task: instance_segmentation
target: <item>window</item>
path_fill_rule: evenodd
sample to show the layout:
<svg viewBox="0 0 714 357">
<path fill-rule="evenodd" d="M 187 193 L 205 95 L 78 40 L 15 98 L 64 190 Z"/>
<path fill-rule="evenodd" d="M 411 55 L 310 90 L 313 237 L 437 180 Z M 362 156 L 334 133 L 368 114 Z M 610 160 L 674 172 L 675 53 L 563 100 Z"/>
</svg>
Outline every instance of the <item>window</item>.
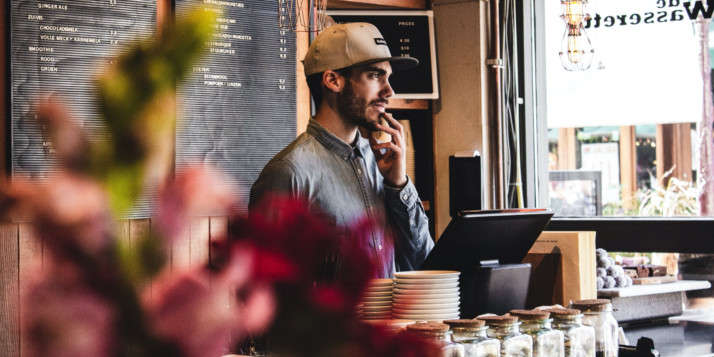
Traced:
<svg viewBox="0 0 714 357">
<path fill-rule="evenodd" d="M 651 0 L 592 0 L 589 12 L 593 18 L 585 28 L 596 52 L 590 69 L 578 73 L 563 70 L 559 54 L 565 27 L 560 17 L 560 4 L 554 1 L 532 0 L 523 4 L 523 60 L 525 126 L 533 138 L 531 143 L 526 135 L 524 154 L 527 180 L 528 204 L 540 207 L 551 206 L 551 197 L 582 199 L 580 212 L 562 214 L 555 206 L 556 215 L 548 230 L 596 230 L 598 246 L 610 251 L 649 252 L 714 253 L 714 219 L 699 216 L 697 209 L 663 210 L 661 204 L 668 199 L 675 200 L 671 206 L 696 204 L 698 169 L 698 125 L 702 116 L 703 89 L 699 63 L 698 27 L 689 18 L 683 3 Z M 594 189 L 597 179 L 586 179 L 584 184 L 570 185 L 571 192 L 554 192 L 557 183 L 564 181 L 563 177 L 579 171 L 585 173 L 600 172 L 601 190 Z M 676 198 L 666 197 L 668 179 L 677 179 L 669 189 L 677 191 Z"/>
</svg>

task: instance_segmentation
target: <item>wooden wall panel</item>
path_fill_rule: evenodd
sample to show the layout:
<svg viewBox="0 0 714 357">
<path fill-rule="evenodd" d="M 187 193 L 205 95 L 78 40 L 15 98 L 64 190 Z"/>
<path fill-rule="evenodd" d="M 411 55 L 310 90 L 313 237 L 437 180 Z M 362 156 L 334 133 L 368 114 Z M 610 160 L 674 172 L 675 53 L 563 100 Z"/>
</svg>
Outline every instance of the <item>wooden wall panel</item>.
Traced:
<svg viewBox="0 0 714 357">
<path fill-rule="evenodd" d="M 190 242 L 189 267 L 198 267 L 207 263 L 209 259 L 210 237 L 210 219 L 207 217 L 202 217 L 200 218 L 196 218 L 191 221 L 190 234 Z"/>
<path fill-rule="evenodd" d="M 209 223 L 209 245 L 214 242 L 221 241 L 225 239 L 228 227 L 228 222 L 227 218 L 223 217 L 211 217 Z M 225 302 L 226 306 L 230 306 L 233 302 L 235 298 L 234 291 L 226 291 L 224 297 L 225 295 Z M 209 249 L 209 262 L 213 257 L 212 253 Z"/>
<path fill-rule="evenodd" d="M 129 220 L 128 238 L 119 238 L 122 239 L 128 239 L 130 247 L 134 248 L 138 239 L 139 239 L 150 231 L 151 227 L 151 221 L 148 219 L 140 219 L 136 220 Z M 151 283 L 150 282 L 148 288 L 151 296 Z"/>
<path fill-rule="evenodd" d="M 174 240 L 171 245 L 170 252 L 170 269 L 172 272 L 177 270 L 183 267 L 188 267 L 190 263 L 190 229 L 185 231 Z"/>
<path fill-rule="evenodd" d="M 2 282 L 0 288 L 0 355 L 5 356 L 15 356 L 19 355 L 20 346 L 19 335 L 19 248 L 19 234 L 17 225 L 11 224 L 2 224 L 0 227 L 0 278 Z"/>
<path fill-rule="evenodd" d="M 224 240 L 227 233 L 228 227 L 228 222 L 227 218 L 223 217 L 210 217 L 210 223 L 209 230 L 210 240 L 209 244 L 217 241 Z"/>
<path fill-rule="evenodd" d="M 20 299 L 25 294 L 36 270 L 42 267 L 43 259 L 43 247 L 42 242 L 34 237 L 31 226 L 27 224 L 20 224 L 18 230 L 18 256 L 19 260 L 18 264 L 19 268 L 18 274 L 19 278 L 19 287 Z M 23 336 L 20 333 L 20 355 L 26 355 L 27 345 L 22 340 Z M 19 322 L 21 327 L 24 317 L 25 311 L 19 305 Z"/>
<path fill-rule="evenodd" d="M 435 184 L 434 201 L 430 208 L 435 211 L 435 238 L 439 237 L 451 219 L 449 212 L 449 177 L 448 157 L 459 151 L 479 151 L 483 156 L 484 150 L 482 143 L 483 124 L 482 119 L 485 115 L 484 94 L 481 89 L 485 78 L 481 64 L 485 62 L 482 36 L 485 23 L 479 14 L 484 10 L 486 3 L 470 2 L 435 1 L 433 7 L 435 18 L 444 18 L 450 21 L 435 21 L 436 51 L 440 54 L 438 59 L 440 90 L 441 98 L 434 103 L 435 118 L 433 119 L 434 147 L 434 178 Z M 489 187 L 486 176 L 484 176 L 484 187 Z"/>
</svg>

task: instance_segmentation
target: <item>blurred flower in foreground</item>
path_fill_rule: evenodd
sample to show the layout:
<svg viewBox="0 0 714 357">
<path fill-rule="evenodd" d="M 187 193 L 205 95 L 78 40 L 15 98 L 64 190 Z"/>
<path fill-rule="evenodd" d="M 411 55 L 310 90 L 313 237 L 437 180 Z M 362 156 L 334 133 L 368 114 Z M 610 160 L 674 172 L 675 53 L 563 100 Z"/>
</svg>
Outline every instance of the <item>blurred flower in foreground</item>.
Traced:
<svg viewBox="0 0 714 357">
<path fill-rule="evenodd" d="M 292 356 L 431 356 L 436 350 L 421 340 L 357 320 L 356 306 L 376 268 L 364 246 L 370 229 L 364 221 L 339 231 L 300 201 L 276 197 L 271 211 L 260 208 L 249 216 L 238 214 L 238 203 L 219 175 L 205 167 L 190 168 L 174 177 L 160 176 L 158 210 L 150 231 L 127 242 L 114 223 L 123 211 L 132 205 L 147 182 L 149 168 L 171 166 L 170 146 L 175 124 L 174 84 L 188 72 L 191 63 L 211 37 L 211 12 L 202 8 L 163 31 L 156 41 L 139 44 L 120 57 L 116 66 L 97 81 L 97 100 L 109 137 L 108 143 L 91 143 L 60 104 L 49 102 L 38 113 L 55 146 L 61 171 L 47 184 L 15 180 L 12 186 L 0 187 L 0 214 L 30 220 L 36 236 L 43 242 L 42 269 L 32 274 L 20 298 L 23 343 L 29 356 L 133 356 L 211 357 L 226 354 L 235 343 L 266 334 L 274 350 Z M 186 232 L 191 219 L 204 214 L 218 214 L 229 217 L 226 237 L 212 237 L 211 263 L 187 268 L 167 267 L 171 245 Z"/>
<path fill-rule="evenodd" d="M 109 301 L 64 269 L 53 270 L 51 275 L 37 268 L 36 272 L 28 275 L 33 277 L 26 292 L 23 296 L 22 324 L 23 338 L 29 356 L 65 356 L 70 357 L 111 356 L 116 342 L 114 342 L 116 318 L 116 311 Z"/>
</svg>

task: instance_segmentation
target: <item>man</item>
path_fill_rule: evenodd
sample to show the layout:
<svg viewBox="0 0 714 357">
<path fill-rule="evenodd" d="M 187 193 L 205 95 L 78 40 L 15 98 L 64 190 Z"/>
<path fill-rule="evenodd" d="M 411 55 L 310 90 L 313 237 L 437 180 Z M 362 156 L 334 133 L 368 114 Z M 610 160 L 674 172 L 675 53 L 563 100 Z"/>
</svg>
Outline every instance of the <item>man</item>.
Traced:
<svg viewBox="0 0 714 357">
<path fill-rule="evenodd" d="M 322 31 L 312 43 L 303 62 L 308 83 L 316 105 L 316 112 L 306 131 L 278 154 L 268 163 L 251 189 L 250 206 L 254 207 L 269 193 L 285 193 L 308 201 L 310 205 L 315 205 L 339 227 L 348 227 L 360 219 L 367 218 L 372 236 L 366 244 L 378 264 L 377 277 L 391 277 L 394 270 L 417 270 L 434 244 L 428 230 L 428 221 L 414 185 L 406 174 L 404 128 L 385 110 L 389 99 L 394 93 L 388 81 L 392 71 L 417 66 L 418 60 L 408 57 L 392 57 L 384 39 L 376 27 L 367 23 L 336 24 Z M 358 126 L 373 131 L 382 131 L 392 136 L 392 141 L 381 143 L 373 138 L 365 139 L 360 136 Z M 388 224 L 395 242 L 385 240 L 384 230 Z"/>
</svg>

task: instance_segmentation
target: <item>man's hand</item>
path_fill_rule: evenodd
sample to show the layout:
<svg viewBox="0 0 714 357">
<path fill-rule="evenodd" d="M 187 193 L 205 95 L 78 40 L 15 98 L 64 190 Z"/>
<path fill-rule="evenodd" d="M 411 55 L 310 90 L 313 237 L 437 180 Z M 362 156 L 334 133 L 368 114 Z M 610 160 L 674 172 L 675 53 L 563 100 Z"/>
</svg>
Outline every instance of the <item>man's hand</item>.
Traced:
<svg viewBox="0 0 714 357">
<path fill-rule="evenodd" d="M 371 148 L 376 158 L 379 170 L 384 178 L 386 184 L 390 186 L 400 188 L 405 186 L 407 182 L 406 169 L 406 146 L 404 138 L 404 127 L 388 113 L 384 113 L 382 116 L 386 121 L 388 125 L 376 124 L 377 129 L 385 132 L 393 137 L 391 142 L 380 143 L 372 137 L 369 137 Z M 387 150 L 382 154 L 382 149 Z"/>
</svg>

